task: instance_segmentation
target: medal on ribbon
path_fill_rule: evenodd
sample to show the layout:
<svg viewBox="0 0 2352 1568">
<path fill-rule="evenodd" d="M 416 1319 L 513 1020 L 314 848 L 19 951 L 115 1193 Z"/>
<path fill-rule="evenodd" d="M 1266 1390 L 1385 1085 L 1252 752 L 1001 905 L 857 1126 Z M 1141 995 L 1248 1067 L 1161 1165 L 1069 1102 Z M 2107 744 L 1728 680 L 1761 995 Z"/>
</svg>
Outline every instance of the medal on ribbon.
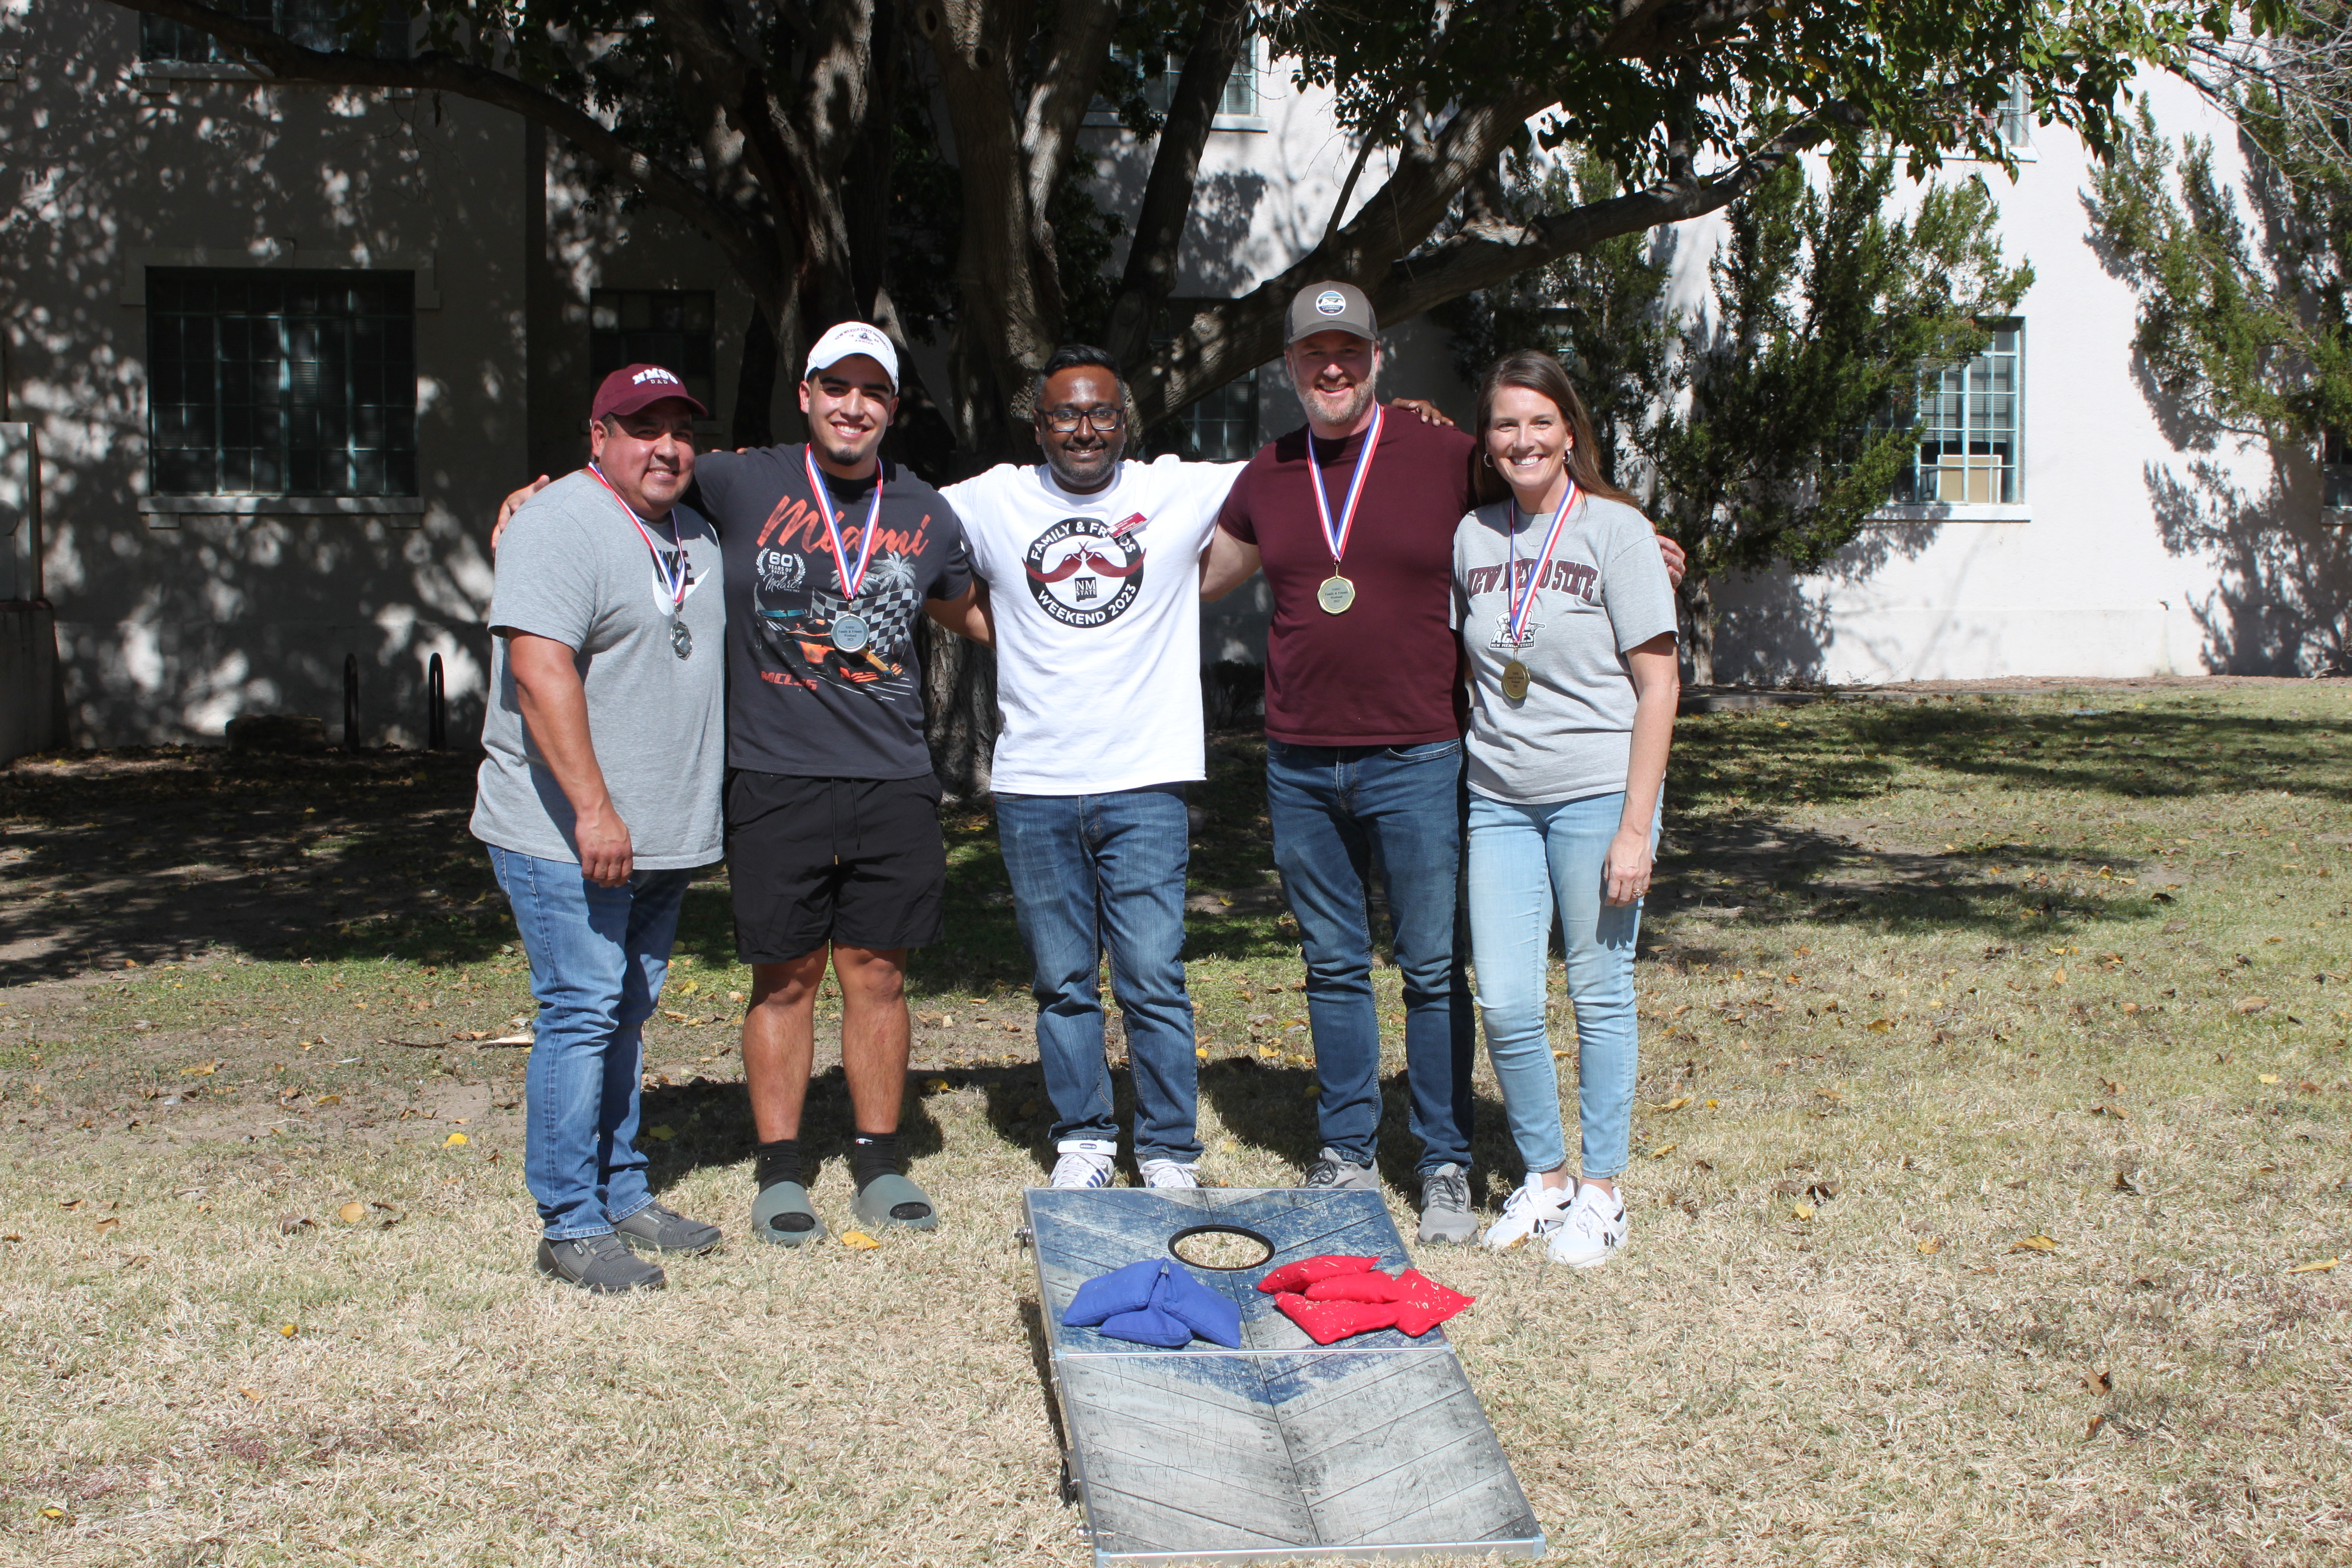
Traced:
<svg viewBox="0 0 2352 1568">
<path fill-rule="evenodd" d="M 1553 518 L 1542 552 L 1522 585 L 1517 572 L 1519 516 L 1515 496 L 1510 502 L 1509 555 L 1506 579 L 1507 606 L 1504 639 L 1515 654 L 1533 639 L 1527 629 L 1534 604 L 1570 512 L 1579 500 L 1579 489 L 1572 478 Z M 1531 673 L 1525 663 L 1515 656 L 1507 661 L 1501 675 L 1501 687 L 1507 698 L 1515 702 L 1524 700 L 1531 686 Z"/>
<path fill-rule="evenodd" d="M 1331 575 L 1318 585 L 1317 602 L 1327 614 L 1339 615 L 1350 607 L 1356 597 L 1356 586 L 1339 570 L 1370 463 L 1384 423 L 1384 409 L 1375 403 L 1373 419 L 1366 431 L 1339 518 L 1335 527 L 1319 464 L 1315 459 L 1311 430 L 1308 437 L 1308 479 L 1319 521 L 1333 562 Z"/>
<path fill-rule="evenodd" d="M 658 542 L 646 528 L 645 522 L 601 471 L 600 466 L 592 461 L 587 469 L 622 508 L 646 544 L 654 559 L 656 585 L 668 599 L 669 639 L 676 658 L 687 659 L 692 652 L 692 637 L 679 613 L 691 581 L 688 559 L 672 511 L 669 515 L 676 564 L 666 562 Z"/>
<path fill-rule="evenodd" d="M 883 483 L 878 468 L 854 569 L 850 563 L 838 521 L 810 446 L 803 448 L 803 463 L 814 502 L 824 518 L 829 542 L 835 560 L 843 599 L 853 605 L 861 591 L 878 532 L 878 518 L 883 498 Z M 865 617 L 847 609 L 832 618 L 831 641 L 843 653 L 855 654 L 864 650 L 872 639 L 872 626 Z"/>
</svg>

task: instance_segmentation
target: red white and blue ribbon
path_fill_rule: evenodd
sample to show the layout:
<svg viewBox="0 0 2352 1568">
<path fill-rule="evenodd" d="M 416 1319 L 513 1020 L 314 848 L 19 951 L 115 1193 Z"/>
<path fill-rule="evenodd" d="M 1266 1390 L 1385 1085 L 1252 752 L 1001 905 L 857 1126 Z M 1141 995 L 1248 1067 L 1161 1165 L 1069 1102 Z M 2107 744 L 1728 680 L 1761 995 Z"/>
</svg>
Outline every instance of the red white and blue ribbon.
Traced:
<svg viewBox="0 0 2352 1568">
<path fill-rule="evenodd" d="M 1342 560 L 1373 453 L 1379 442 L 1384 419 L 1384 410 L 1376 403 L 1372 422 L 1366 431 L 1338 525 L 1335 529 L 1320 466 L 1314 460 L 1311 434 L 1309 440 L 1309 481 L 1320 523 L 1336 568 Z"/>
<path fill-rule="evenodd" d="M 855 602 L 862 587 L 878 533 L 878 516 L 883 499 L 883 482 L 878 468 L 855 569 L 851 567 L 836 515 L 831 505 L 822 474 L 813 460 L 813 445 L 803 448 L 804 467 L 815 504 L 824 517 L 831 547 L 835 558 L 844 599 Z"/>
<path fill-rule="evenodd" d="M 1510 501 L 1510 563 L 1507 584 L 1507 637 L 1515 648 L 1528 640 L 1524 630 L 1568 516 L 1579 500 L 1580 490 L 1571 478 L 1560 504 L 1556 510 L 1541 554 L 1522 586 L 1517 573 L 1517 544 L 1519 530 L 1519 514 L 1515 497 Z"/>
<path fill-rule="evenodd" d="M 592 461 L 587 469 L 617 502 L 636 528 L 654 558 L 657 580 L 671 600 L 671 612 L 674 616 L 681 607 L 690 583 L 689 565 L 682 539 L 677 537 L 674 509 L 668 515 L 674 537 L 675 570 L 665 560 L 659 543 L 648 531 L 644 521 L 603 474 L 599 466 Z"/>
</svg>

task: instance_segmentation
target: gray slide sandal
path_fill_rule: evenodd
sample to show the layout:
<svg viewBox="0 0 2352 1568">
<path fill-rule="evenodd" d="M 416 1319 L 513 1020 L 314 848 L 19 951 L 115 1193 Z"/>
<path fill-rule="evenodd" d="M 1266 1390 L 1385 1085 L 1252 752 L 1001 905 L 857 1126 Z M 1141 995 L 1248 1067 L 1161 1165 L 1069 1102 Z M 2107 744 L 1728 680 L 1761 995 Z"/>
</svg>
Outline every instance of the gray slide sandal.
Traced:
<svg viewBox="0 0 2352 1568">
<path fill-rule="evenodd" d="M 794 1182 L 778 1182 L 760 1191 L 752 1209 L 752 1233 L 760 1239 L 779 1246 L 794 1247 L 824 1239 L 827 1234 L 826 1226 L 814 1211 L 804 1185 Z"/>
<path fill-rule="evenodd" d="M 895 1226 L 916 1230 L 931 1230 L 937 1224 L 937 1209 L 922 1190 L 907 1176 L 887 1173 L 867 1184 L 857 1194 L 853 1207 L 859 1222 L 874 1227 Z"/>
</svg>

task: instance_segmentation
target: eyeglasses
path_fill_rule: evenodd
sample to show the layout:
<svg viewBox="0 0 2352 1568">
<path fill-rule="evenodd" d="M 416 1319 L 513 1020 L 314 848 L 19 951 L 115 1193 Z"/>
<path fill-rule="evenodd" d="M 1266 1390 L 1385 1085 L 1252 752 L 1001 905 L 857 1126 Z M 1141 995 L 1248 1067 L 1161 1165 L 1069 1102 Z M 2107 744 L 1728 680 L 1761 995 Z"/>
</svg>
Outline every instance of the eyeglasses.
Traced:
<svg viewBox="0 0 2352 1568">
<path fill-rule="evenodd" d="M 1075 434 L 1083 423 L 1097 433 L 1107 433 L 1118 431 L 1124 423 L 1124 411 L 1111 406 L 1090 409 L 1060 408 L 1040 411 L 1039 418 L 1055 434 Z"/>
</svg>

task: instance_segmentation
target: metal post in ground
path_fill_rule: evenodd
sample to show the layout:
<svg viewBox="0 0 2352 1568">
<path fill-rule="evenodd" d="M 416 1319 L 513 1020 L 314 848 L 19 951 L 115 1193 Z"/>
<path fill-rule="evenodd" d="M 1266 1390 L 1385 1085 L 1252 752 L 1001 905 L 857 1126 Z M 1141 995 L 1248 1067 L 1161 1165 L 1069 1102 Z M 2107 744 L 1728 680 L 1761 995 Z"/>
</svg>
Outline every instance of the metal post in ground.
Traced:
<svg viewBox="0 0 2352 1568">
<path fill-rule="evenodd" d="M 429 658 L 427 686 L 427 745 L 434 752 L 447 750 L 445 675 L 442 657 L 436 652 Z"/>
<path fill-rule="evenodd" d="M 343 675 L 344 697 L 344 746 L 347 751 L 355 752 L 360 750 L 359 671 L 355 654 L 347 654 Z"/>
</svg>

